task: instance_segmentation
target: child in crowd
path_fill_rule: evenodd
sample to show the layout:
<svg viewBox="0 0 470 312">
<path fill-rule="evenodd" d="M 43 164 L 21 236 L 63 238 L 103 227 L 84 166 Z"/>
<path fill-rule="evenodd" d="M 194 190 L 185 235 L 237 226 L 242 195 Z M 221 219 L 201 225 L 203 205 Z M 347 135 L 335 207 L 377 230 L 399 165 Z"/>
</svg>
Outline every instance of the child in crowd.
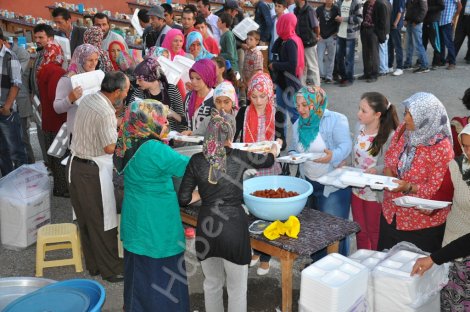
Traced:
<svg viewBox="0 0 470 312">
<path fill-rule="evenodd" d="M 247 49 L 245 51 L 244 61 L 241 73 L 243 82 L 240 92 L 244 93 L 246 89 L 246 86 L 251 79 L 255 73 L 263 71 L 263 56 L 260 50 L 256 49 L 260 41 L 260 34 L 257 30 L 253 30 L 248 32 L 246 42 Z"/>
<path fill-rule="evenodd" d="M 230 62 L 225 60 L 222 56 L 217 56 L 212 59 L 216 65 L 217 85 L 225 81 L 227 81 L 231 82 L 234 87 L 237 88 L 238 86 L 238 81 L 236 75 L 231 66 Z"/>
<path fill-rule="evenodd" d="M 239 71 L 238 61 L 238 57 L 236 45 L 236 40 L 234 35 L 230 29 L 231 25 L 232 25 L 233 19 L 229 13 L 223 12 L 219 18 L 217 24 L 222 34 L 220 39 L 220 43 L 221 51 L 220 56 L 224 57 L 225 59 L 230 61 L 233 70 L 237 72 Z"/>
<path fill-rule="evenodd" d="M 395 130 L 398 126 L 399 122 L 395 106 L 390 103 L 385 96 L 377 92 L 368 92 L 362 95 L 357 115 L 359 120 L 359 124 L 356 128 L 355 139 L 353 146 L 352 160 L 353 166 L 364 170 L 365 173 L 376 174 L 382 175 L 384 167 L 384 157 L 394 133 Z M 357 249 L 364 249 L 377 250 L 377 246 L 379 237 L 380 218 L 382 207 L 383 192 L 373 190 L 368 187 L 363 188 L 353 188 L 351 205 L 353 218 L 361 227 L 361 231 L 357 233 Z"/>
</svg>

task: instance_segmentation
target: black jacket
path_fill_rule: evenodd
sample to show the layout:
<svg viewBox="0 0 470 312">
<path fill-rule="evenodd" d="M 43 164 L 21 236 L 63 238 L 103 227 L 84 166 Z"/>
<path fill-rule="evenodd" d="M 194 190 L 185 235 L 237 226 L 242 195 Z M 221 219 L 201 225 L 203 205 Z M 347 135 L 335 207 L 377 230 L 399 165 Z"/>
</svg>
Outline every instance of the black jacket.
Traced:
<svg viewBox="0 0 470 312">
<path fill-rule="evenodd" d="M 412 23 L 418 24 L 423 22 L 428 10 L 428 5 L 427 0 L 407 0 L 406 7 L 405 21 Z"/>
<path fill-rule="evenodd" d="M 390 3 L 386 0 L 376 0 L 374 8 L 372 14 L 372 18 L 374 25 L 374 31 L 378 38 L 379 43 L 383 43 L 387 40 L 387 36 L 390 32 L 390 24 L 391 12 L 392 8 Z M 366 1 L 363 7 L 363 14 L 365 18 L 370 2 Z"/>
<path fill-rule="evenodd" d="M 441 13 L 444 9 L 445 8 L 443 0 L 427 0 L 428 10 L 423 22 L 425 23 L 429 23 L 438 22 L 440 19 Z"/>
<path fill-rule="evenodd" d="M 297 19 L 296 34 L 301 38 L 305 48 L 314 47 L 317 43 L 318 39 L 316 34 L 314 31 L 314 27 L 317 25 L 312 25 L 316 17 L 315 9 L 307 3 L 301 8 L 296 6 L 294 10 L 294 14 L 296 15 Z"/>
</svg>

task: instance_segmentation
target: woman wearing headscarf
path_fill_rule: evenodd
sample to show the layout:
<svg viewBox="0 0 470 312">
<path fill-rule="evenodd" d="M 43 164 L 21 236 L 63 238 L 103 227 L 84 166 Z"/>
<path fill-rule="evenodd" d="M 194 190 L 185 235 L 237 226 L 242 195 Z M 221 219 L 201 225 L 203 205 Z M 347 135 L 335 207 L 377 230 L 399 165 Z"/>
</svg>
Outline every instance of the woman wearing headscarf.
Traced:
<svg viewBox="0 0 470 312">
<path fill-rule="evenodd" d="M 189 33 L 186 39 L 186 47 L 185 45 L 186 52 L 186 56 L 192 58 L 196 61 L 198 61 L 204 59 L 212 59 L 215 55 L 207 51 L 203 44 L 203 38 L 201 34 L 197 31 L 192 31 L 194 32 Z"/>
<path fill-rule="evenodd" d="M 231 83 L 226 81 L 219 84 L 214 90 L 213 96 L 215 109 L 219 111 L 219 112 L 223 111 L 224 113 L 232 115 L 234 119 L 238 112 L 236 92 L 235 89 Z M 211 118 L 206 118 L 196 130 L 189 132 L 189 134 L 203 136 L 205 135 Z"/>
<path fill-rule="evenodd" d="M 268 74 L 259 72 L 254 75 L 248 83 L 247 96 L 251 104 L 247 106 L 242 107 L 236 117 L 236 129 L 235 142 L 240 135 L 240 141 L 246 143 L 252 143 L 266 141 L 277 141 L 283 150 L 286 146 L 286 142 L 284 134 L 284 116 L 282 112 L 276 110 L 274 103 L 274 89 L 272 81 Z M 260 261 L 259 267 L 257 270 L 257 275 L 266 275 L 269 271 L 270 266 L 269 262 L 271 257 L 268 254 L 255 252 L 251 261 L 250 266 L 254 266 Z M 282 171 L 279 163 L 275 163 L 272 167 L 258 170 L 257 176 L 270 175 L 279 175 Z"/>
<path fill-rule="evenodd" d="M 157 58 L 161 56 L 166 57 L 168 60 L 171 57 L 169 52 L 167 49 L 160 47 L 159 47 L 154 46 L 150 48 L 147 55 L 146 55 L 144 59 L 150 57 L 155 57 Z"/>
<path fill-rule="evenodd" d="M 46 151 L 51 146 L 62 125 L 66 120 L 66 114 L 59 114 L 54 111 L 53 105 L 56 94 L 56 89 L 60 78 L 66 73 L 62 66 L 64 60 L 60 46 L 55 43 L 48 43 L 44 48 L 44 57 L 37 73 L 37 77 L 41 106 L 41 113 L 42 121 L 41 126 L 45 137 Z M 61 165 L 61 159 L 52 156 L 48 156 L 48 163 L 53 175 L 54 181 L 53 192 L 54 196 L 69 197 L 67 184 L 65 176 L 65 167 Z"/>
<path fill-rule="evenodd" d="M 447 218 L 443 244 L 444 247 L 434 252 L 428 257 L 418 259 L 413 269 L 412 274 L 416 273 L 421 275 L 431 267 L 435 263 L 439 265 L 452 261 L 449 271 L 449 282 L 441 291 L 441 311 L 465 311 L 468 307 L 468 302 L 470 302 L 470 284 L 467 279 L 470 275 L 470 159 L 470 124 L 463 128 L 458 137 L 458 143 L 460 144 L 463 154 L 458 156 L 450 162 L 449 167 L 454 190 L 452 208 Z"/>
<path fill-rule="evenodd" d="M 75 88 L 72 87 L 71 78 L 74 75 L 94 71 L 98 62 L 99 56 L 99 51 L 95 46 L 88 44 L 84 44 L 77 47 L 74 52 L 68 69 L 68 73 L 61 78 L 60 79 L 57 85 L 56 93 L 54 103 L 53 102 L 54 109 L 58 114 L 67 113 L 67 130 L 70 135 L 73 130 L 75 114 L 78 107 L 75 102 L 82 97 L 83 91 L 81 87 L 79 86 Z"/>
<path fill-rule="evenodd" d="M 185 53 L 183 49 L 184 37 L 183 33 L 178 29 L 171 29 L 165 36 L 165 37 L 162 43 L 162 47 L 168 50 L 170 54 L 170 59 L 173 60 L 176 55 L 185 56 Z"/>
<path fill-rule="evenodd" d="M 127 49 L 122 42 L 118 41 L 112 41 L 109 45 L 108 50 L 109 56 L 114 69 L 117 71 L 121 71 L 125 72 L 132 71 L 135 66 L 135 62 Z"/>
<path fill-rule="evenodd" d="M 272 51 L 274 60 L 269 66 L 270 70 L 274 73 L 274 83 L 276 83 L 276 99 L 278 107 L 284 114 L 286 122 L 289 115 L 292 124 L 298 119 L 299 115 L 296 109 L 295 102 L 292 101 L 293 95 L 302 87 L 301 80 L 305 66 L 304 57 L 304 47 L 301 39 L 297 35 L 295 31 L 297 23 L 297 18 L 292 12 L 281 16 L 278 20 L 276 26 L 276 30 L 279 36 L 273 45 Z"/>
<path fill-rule="evenodd" d="M 187 156 L 179 154 L 160 140 L 168 131 L 167 106 L 155 100 L 145 100 L 132 102 L 127 109 L 120 128 L 114 158 L 114 164 L 119 174 L 124 174 L 124 198 L 122 210 L 120 234 L 124 249 L 124 305 L 126 311 L 189 311 L 189 292 L 184 259 L 185 241 L 179 206 L 173 185 L 172 176 L 182 177 L 189 160 Z M 163 290 L 171 284 L 171 297 Z M 168 274 L 168 269 L 173 274 Z"/>
<path fill-rule="evenodd" d="M 203 152 L 192 156 L 186 170 L 179 190 L 178 197 L 180 206 L 185 206 L 189 204 L 192 198 L 192 192 L 197 186 L 202 202 L 198 217 L 196 232 L 196 253 L 204 274 L 204 298 L 206 311 L 224 311 L 223 298 L 223 287 L 226 280 L 228 296 L 228 311 L 247 311 L 247 302 L 246 298 L 248 271 L 251 255 L 250 241 L 248 229 L 248 219 L 242 206 L 243 197 L 242 178 L 244 170 L 251 168 L 263 168 L 272 166 L 277 152 L 276 144 L 272 146 L 270 153 L 263 155 L 230 148 L 234 132 L 234 120 L 232 116 L 213 109 L 203 145 Z M 209 232 L 206 225 L 210 223 L 219 225 L 216 233 Z"/>
<path fill-rule="evenodd" d="M 431 212 L 414 208 L 405 208 L 394 204 L 393 199 L 405 196 L 411 196 L 420 198 L 447 201 L 451 201 L 453 190 L 449 170 L 449 163 L 453 157 L 452 141 L 449 121 L 444 105 L 431 93 L 419 92 L 405 100 L 402 104 L 405 108 L 404 122 L 397 128 L 385 157 L 385 165 L 384 174 L 397 179 L 398 187 L 392 190 L 385 190 L 381 217 L 378 250 L 387 249 L 402 241 L 411 242 L 426 252 L 433 252 L 441 247 L 447 216 L 450 210 L 450 205 L 446 208 Z"/>
<path fill-rule="evenodd" d="M 172 29 L 166 34 L 162 43 L 162 47 L 168 50 L 170 54 L 170 59 L 173 60 L 176 55 L 185 56 L 186 54 L 183 49 L 184 41 L 184 36 L 180 29 Z M 182 80 L 180 79 L 177 84 L 177 87 L 181 94 L 181 98 L 185 98 L 186 94 L 186 89 L 184 84 Z"/>
<path fill-rule="evenodd" d="M 96 69 L 100 69 L 104 72 L 114 71 L 114 68 L 109 57 L 109 54 L 101 48 L 103 39 L 103 32 L 100 27 L 96 26 L 92 26 L 85 31 L 84 36 L 84 42 L 92 45 L 96 47 L 99 52 L 99 56 L 98 65 Z"/>
<path fill-rule="evenodd" d="M 181 132 L 187 129 L 187 123 L 184 117 L 185 115 L 182 99 L 178 90 L 174 85 L 169 84 L 163 71 L 156 57 L 152 56 L 149 56 L 135 68 L 134 73 L 136 80 L 135 85 L 133 85 L 129 102 L 133 102 L 136 98 L 157 100 L 166 105 L 169 110 L 168 116 L 170 124 L 170 129 L 176 131 Z"/>
<path fill-rule="evenodd" d="M 314 86 L 301 88 L 296 94 L 294 99 L 299 114 L 299 118 L 292 127 L 292 137 L 288 149 L 289 153 L 309 153 L 324 154 L 319 158 L 300 164 L 300 172 L 302 177 L 312 184 L 314 190 L 307 203 L 308 207 L 345 219 L 349 218 L 351 198 L 351 188 L 339 189 L 332 186 L 325 186 L 317 181 L 320 177 L 337 168 L 349 157 L 352 147 L 348 119 L 342 114 L 328 110 L 328 98 L 326 93 L 322 88 Z M 340 241 L 340 253 L 347 256 L 349 247 L 347 239 Z"/>
<path fill-rule="evenodd" d="M 184 103 L 187 123 L 190 131 L 194 131 L 198 129 L 200 125 L 205 119 L 210 117 L 211 110 L 214 106 L 213 95 L 214 89 L 216 82 L 216 68 L 214 63 L 209 59 L 203 59 L 194 63 L 189 72 L 193 90 L 189 91 L 186 96 Z"/>
</svg>

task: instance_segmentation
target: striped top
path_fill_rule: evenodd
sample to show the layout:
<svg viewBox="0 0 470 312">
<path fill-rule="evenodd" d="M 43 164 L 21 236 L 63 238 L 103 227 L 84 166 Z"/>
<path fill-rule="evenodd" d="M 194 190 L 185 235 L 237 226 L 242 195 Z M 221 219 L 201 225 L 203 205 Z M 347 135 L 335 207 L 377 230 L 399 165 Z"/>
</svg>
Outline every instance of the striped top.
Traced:
<svg viewBox="0 0 470 312">
<path fill-rule="evenodd" d="M 168 87 L 166 91 L 170 101 L 164 101 L 162 92 L 155 96 L 152 95 L 148 92 L 144 91 L 137 86 L 132 85 L 128 102 L 128 104 L 132 103 L 136 98 L 145 99 L 153 99 L 158 100 L 167 105 L 165 102 L 169 102 L 169 108 L 182 117 L 182 121 L 178 123 L 175 119 L 169 118 L 170 130 L 180 132 L 188 130 L 187 123 L 185 119 L 185 114 L 183 102 L 181 94 L 179 90 L 172 84 L 168 84 Z"/>
<path fill-rule="evenodd" d="M 117 120 L 115 116 L 115 110 L 108 98 L 98 91 L 97 93 L 86 96 L 82 99 L 76 113 L 71 146 L 71 150 L 77 157 L 81 158 L 90 159 L 94 157 L 100 156 L 105 154 L 104 149 L 107 146 L 116 143 L 117 139 Z"/>
</svg>

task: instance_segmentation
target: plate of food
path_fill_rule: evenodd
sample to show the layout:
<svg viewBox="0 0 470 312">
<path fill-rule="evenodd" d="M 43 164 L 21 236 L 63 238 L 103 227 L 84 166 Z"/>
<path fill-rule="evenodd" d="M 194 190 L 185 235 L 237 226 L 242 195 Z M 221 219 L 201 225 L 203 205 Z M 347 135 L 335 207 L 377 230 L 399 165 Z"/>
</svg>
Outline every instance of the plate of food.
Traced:
<svg viewBox="0 0 470 312">
<path fill-rule="evenodd" d="M 278 155 L 280 151 L 280 145 L 275 141 L 260 141 L 262 142 L 246 143 L 232 143 L 232 148 L 246 151 L 256 153 L 268 153 L 271 149 L 272 144 L 276 144 L 278 148 Z"/>
</svg>

